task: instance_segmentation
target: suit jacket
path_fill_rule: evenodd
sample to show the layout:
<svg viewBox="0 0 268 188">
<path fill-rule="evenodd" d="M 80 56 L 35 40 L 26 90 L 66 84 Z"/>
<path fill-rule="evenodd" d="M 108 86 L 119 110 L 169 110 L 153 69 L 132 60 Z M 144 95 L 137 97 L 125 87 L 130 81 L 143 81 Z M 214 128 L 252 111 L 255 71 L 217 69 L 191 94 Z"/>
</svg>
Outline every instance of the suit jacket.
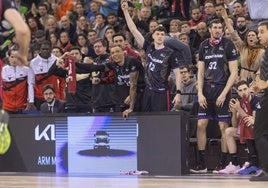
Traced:
<svg viewBox="0 0 268 188">
<path fill-rule="evenodd" d="M 58 113 L 64 113 L 65 111 L 65 102 L 62 101 L 58 99 L 55 99 L 55 102 L 53 108 L 53 114 Z M 48 104 L 49 103 L 45 102 L 41 105 L 40 109 L 41 113 L 46 114 L 50 114 L 49 107 L 48 108 Z"/>
</svg>

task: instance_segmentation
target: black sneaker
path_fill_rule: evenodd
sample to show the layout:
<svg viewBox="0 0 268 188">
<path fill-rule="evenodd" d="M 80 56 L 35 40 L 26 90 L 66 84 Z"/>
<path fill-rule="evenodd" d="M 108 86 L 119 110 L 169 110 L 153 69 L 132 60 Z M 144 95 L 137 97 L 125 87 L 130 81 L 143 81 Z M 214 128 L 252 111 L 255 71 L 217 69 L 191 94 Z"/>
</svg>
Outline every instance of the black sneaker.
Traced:
<svg viewBox="0 0 268 188">
<path fill-rule="evenodd" d="M 194 167 L 195 168 L 190 169 L 190 172 L 193 173 L 200 173 L 198 174 L 203 173 L 207 173 L 208 170 L 207 169 L 205 166 L 199 164 Z"/>
<path fill-rule="evenodd" d="M 221 163 L 219 163 L 212 172 L 214 174 L 218 174 L 220 170 L 225 169 L 226 165 L 224 165 Z"/>
<path fill-rule="evenodd" d="M 268 173 L 262 170 L 257 174 L 255 174 L 257 175 L 252 177 L 251 176 L 250 181 L 268 181 Z"/>
</svg>

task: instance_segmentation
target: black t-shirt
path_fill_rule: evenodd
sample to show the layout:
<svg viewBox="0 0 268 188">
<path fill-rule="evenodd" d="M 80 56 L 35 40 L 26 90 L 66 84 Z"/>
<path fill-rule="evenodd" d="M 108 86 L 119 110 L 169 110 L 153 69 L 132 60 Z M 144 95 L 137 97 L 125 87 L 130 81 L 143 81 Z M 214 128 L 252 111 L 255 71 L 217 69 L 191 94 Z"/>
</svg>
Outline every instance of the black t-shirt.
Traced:
<svg viewBox="0 0 268 188">
<path fill-rule="evenodd" d="M 209 39 L 207 39 L 201 43 L 201 45 L 199 49 L 199 60 L 205 63 L 204 82 L 205 83 L 212 83 L 224 85 L 226 84 L 230 74 L 228 62 L 236 60 L 238 56 L 236 49 L 232 41 L 228 39 L 223 37 L 219 44 L 215 45 L 216 46 L 211 46 L 209 42 Z"/>
<path fill-rule="evenodd" d="M 170 74 L 171 69 L 179 68 L 180 64 L 179 65 L 179 60 L 174 51 L 171 49 L 165 46 L 164 48 L 160 49 L 155 49 L 154 44 L 152 44 L 147 48 L 148 43 L 146 42 L 145 41 L 143 48 L 146 52 L 146 58 L 145 77 L 146 87 L 148 87 L 152 89 L 153 90 L 159 90 L 159 91 L 163 90 L 163 91 L 169 88 L 168 81 L 168 77 Z"/>
</svg>

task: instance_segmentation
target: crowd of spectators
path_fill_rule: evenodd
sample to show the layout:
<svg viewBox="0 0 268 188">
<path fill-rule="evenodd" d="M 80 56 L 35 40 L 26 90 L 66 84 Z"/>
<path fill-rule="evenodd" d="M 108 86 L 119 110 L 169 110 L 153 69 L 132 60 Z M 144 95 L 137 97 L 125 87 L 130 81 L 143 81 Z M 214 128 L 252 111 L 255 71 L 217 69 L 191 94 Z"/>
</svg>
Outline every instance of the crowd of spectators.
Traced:
<svg viewBox="0 0 268 188">
<path fill-rule="evenodd" d="M 119 1 L 101 0 L 49 0 L 29 1 L 13 0 L 14 5 L 24 18 L 30 29 L 31 35 L 31 41 L 28 60 L 29 64 L 23 66 L 30 67 L 28 78 L 28 87 L 33 87 L 33 90 L 29 89 L 24 92 L 23 99 L 16 95 L 7 101 L 12 104 L 5 105 L 6 101 L 3 101 L 4 107 L 10 113 L 23 113 L 27 105 L 27 110 L 40 109 L 40 105 L 45 101 L 42 92 L 43 87 L 48 84 L 53 84 L 56 98 L 66 101 L 66 79 L 55 75 L 50 75 L 49 70 L 55 60 L 74 48 L 79 48 L 81 55 L 79 62 L 88 63 L 104 64 L 113 60 L 110 56 L 110 48 L 117 43 L 123 47 L 126 56 L 132 56 L 139 59 L 143 66 L 146 66 L 146 52 L 135 40 L 126 23 Z M 254 74 L 258 68 L 258 60 L 263 52 L 262 47 L 255 45 L 258 41 L 256 28 L 252 27 L 246 0 L 240 0 L 236 1 L 232 0 L 147 0 L 135 1 L 128 1 L 128 11 L 138 30 L 149 43 L 153 41 L 152 36 L 153 30 L 160 25 L 166 28 L 168 35 L 181 41 L 189 46 L 192 54 L 192 65 L 186 67 L 189 72 L 190 76 L 194 81 L 197 70 L 198 52 L 200 44 L 210 36 L 208 25 L 211 20 L 218 18 L 225 24 L 224 35 L 234 42 L 240 54 L 239 63 L 241 79 L 246 80 L 250 83 L 251 88 L 254 93 Z M 1 57 L 3 65 L 16 66 L 13 62 L 12 55 L 17 49 L 15 32 L 6 24 L 2 23 L 0 39 L 1 44 Z M 97 87 L 90 83 L 82 89 L 89 91 L 87 100 L 79 102 L 90 105 L 92 109 L 87 111 L 91 112 L 102 107 L 93 106 L 100 100 L 95 91 Z M 94 77 L 105 76 L 104 73 L 89 73 L 76 76 L 91 83 Z M 176 81 L 172 71 L 168 80 L 170 86 L 171 96 L 176 94 Z M 18 87 L 19 84 L 13 84 L 4 78 L 3 84 L 13 86 L 7 90 L 3 89 L 2 93 Z M 195 97 L 191 97 L 189 104 L 184 101 L 179 109 L 189 109 Z M 104 48 L 101 53 L 95 40 L 103 39 Z M 102 105 L 110 111 L 113 99 Z M 136 93 L 142 93 L 143 88 L 139 88 Z M 188 86 L 182 79 L 182 87 Z M 223 8 L 228 13 L 222 16 Z M 110 88 L 112 93 L 112 86 L 105 86 Z M 181 71 L 183 76 L 185 71 Z"/>
</svg>

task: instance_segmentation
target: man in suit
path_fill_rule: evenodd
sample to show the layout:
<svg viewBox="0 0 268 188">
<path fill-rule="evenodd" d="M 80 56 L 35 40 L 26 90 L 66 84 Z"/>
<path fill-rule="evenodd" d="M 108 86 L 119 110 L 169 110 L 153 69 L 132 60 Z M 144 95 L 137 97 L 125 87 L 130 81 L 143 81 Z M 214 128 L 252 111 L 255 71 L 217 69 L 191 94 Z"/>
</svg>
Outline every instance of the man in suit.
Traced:
<svg viewBox="0 0 268 188">
<path fill-rule="evenodd" d="M 65 111 L 65 102 L 62 101 L 58 99 L 55 99 L 55 90 L 53 85 L 52 84 L 48 84 L 44 86 L 42 92 L 44 96 L 44 98 L 46 102 L 43 103 L 40 108 L 41 113 L 46 114 L 64 113 Z"/>
</svg>

